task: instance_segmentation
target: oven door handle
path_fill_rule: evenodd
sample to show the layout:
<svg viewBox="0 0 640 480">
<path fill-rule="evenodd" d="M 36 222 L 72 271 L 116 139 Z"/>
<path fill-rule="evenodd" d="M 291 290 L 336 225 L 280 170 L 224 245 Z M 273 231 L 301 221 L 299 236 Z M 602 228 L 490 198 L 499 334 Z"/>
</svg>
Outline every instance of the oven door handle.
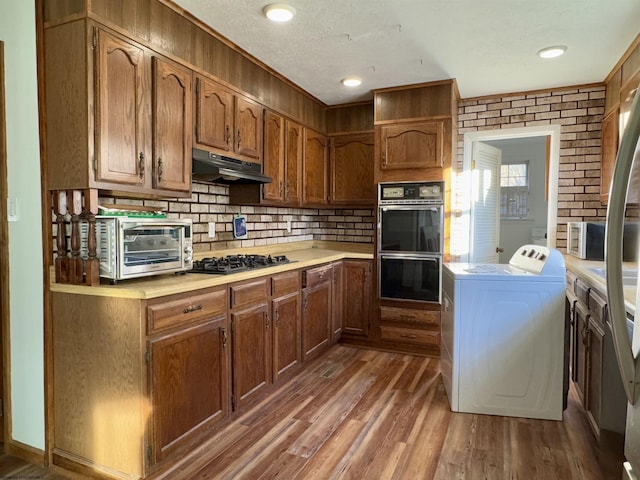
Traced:
<svg viewBox="0 0 640 480">
<path fill-rule="evenodd" d="M 407 260 L 413 260 L 430 261 L 438 264 L 441 260 L 441 255 L 426 255 L 404 254 L 384 254 L 380 253 L 378 254 L 380 260 L 386 259 Z"/>
</svg>

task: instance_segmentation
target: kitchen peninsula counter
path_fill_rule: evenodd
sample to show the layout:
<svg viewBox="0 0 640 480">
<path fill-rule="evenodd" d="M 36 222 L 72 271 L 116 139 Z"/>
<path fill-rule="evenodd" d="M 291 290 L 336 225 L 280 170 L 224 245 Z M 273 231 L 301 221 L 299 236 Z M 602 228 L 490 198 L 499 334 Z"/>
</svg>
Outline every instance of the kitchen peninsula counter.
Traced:
<svg viewBox="0 0 640 480">
<path fill-rule="evenodd" d="M 291 262 L 289 263 L 228 274 L 211 274 L 193 273 L 160 275 L 122 281 L 113 286 L 103 279 L 101 285 L 92 287 L 66 284 L 51 283 L 50 290 L 54 292 L 72 293 L 76 294 L 137 299 L 149 299 L 212 287 L 312 266 L 336 261 L 347 258 L 354 259 L 373 259 L 373 244 L 320 241 L 302 241 L 282 244 L 200 252 L 194 253 L 194 259 L 198 260 L 207 257 L 217 257 L 236 254 L 286 255 Z"/>
<path fill-rule="evenodd" d="M 569 255 L 564 255 L 566 270 L 571 272 L 582 281 L 590 287 L 594 289 L 606 298 L 607 290 L 605 278 L 596 273 L 591 269 L 604 269 L 605 265 L 604 261 L 598 261 L 582 260 Z M 629 313 L 635 316 L 636 290 L 635 286 L 624 286 L 625 309 Z M 633 262 L 623 262 L 623 269 L 636 269 L 638 265 Z"/>
</svg>

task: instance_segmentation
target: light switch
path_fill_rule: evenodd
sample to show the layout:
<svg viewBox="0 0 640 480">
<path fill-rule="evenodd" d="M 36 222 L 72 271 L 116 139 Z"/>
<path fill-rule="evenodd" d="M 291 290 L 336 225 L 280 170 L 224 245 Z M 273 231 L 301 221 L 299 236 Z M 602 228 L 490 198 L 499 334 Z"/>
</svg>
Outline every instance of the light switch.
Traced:
<svg viewBox="0 0 640 480">
<path fill-rule="evenodd" d="M 13 197 L 7 197 L 7 222 L 18 222 L 18 203 L 17 198 Z"/>
<path fill-rule="evenodd" d="M 209 238 L 214 238 L 216 234 L 216 223 L 214 222 L 209 222 L 208 225 L 208 234 Z"/>
</svg>

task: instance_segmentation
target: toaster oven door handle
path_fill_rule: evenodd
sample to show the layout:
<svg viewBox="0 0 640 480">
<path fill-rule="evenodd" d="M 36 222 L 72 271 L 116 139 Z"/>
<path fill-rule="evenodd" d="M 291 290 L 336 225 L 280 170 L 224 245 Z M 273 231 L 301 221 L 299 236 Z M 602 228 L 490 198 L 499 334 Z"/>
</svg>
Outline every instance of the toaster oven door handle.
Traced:
<svg viewBox="0 0 640 480">
<path fill-rule="evenodd" d="M 186 227 L 186 225 L 180 224 L 174 224 L 158 222 L 159 223 L 145 223 L 145 224 L 132 227 L 128 227 L 127 230 L 146 230 L 150 227 L 165 227 L 169 228 L 171 227 L 178 228 L 182 228 Z"/>
</svg>

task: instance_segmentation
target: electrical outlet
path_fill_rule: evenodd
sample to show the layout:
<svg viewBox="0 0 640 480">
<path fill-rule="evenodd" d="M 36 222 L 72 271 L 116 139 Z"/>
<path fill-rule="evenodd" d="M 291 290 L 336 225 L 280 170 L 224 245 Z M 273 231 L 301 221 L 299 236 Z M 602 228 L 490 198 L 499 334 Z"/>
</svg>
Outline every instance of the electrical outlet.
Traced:
<svg viewBox="0 0 640 480">
<path fill-rule="evenodd" d="M 214 222 L 209 222 L 208 225 L 208 234 L 209 238 L 215 238 L 216 234 L 216 223 Z"/>
<path fill-rule="evenodd" d="M 292 228 L 291 220 L 287 220 L 287 232 L 291 234 Z"/>
</svg>

